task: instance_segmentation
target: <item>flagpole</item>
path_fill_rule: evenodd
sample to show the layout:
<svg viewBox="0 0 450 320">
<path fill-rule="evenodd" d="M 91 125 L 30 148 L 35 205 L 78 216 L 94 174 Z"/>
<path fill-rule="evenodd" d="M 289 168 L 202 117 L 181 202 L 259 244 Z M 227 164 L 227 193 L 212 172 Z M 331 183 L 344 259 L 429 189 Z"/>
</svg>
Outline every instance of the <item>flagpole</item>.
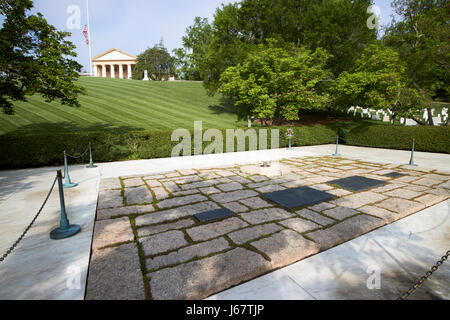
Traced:
<svg viewBox="0 0 450 320">
<path fill-rule="evenodd" d="M 89 60 L 90 72 L 91 76 L 93 76 L 92 63 L 92 55 L 91 42 L 92 40 L 90 32 L 90 28 L 89 11 L 89 0 L 86 0 L 87 19 L 88 38 L 89 54 Z"/>
</svg>

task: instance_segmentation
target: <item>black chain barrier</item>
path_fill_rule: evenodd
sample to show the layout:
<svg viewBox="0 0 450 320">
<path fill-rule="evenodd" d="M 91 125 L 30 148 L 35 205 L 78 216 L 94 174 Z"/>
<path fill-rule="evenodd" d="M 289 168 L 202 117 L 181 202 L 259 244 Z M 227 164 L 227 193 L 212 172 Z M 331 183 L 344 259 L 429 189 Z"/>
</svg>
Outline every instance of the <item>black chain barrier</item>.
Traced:
<svg viewBox="0 0 450 320">
<path fill-rule="evenodd" d="M 52 186 L 43 203 L 39 210 L 31 222 L 18 239 L 6 252 L 1 258 L 0 256 L 0 262 L 3 262 L 8 256 L 16 247 L 25 236 L 36 220 L 42 211 L 48 200 L 53 190 L 58 177 L 56 176 L 53 182 Z"/>
<path fill-rule="evenodd" d="M 71 158 L 76 159 L 82 158 L 89 150 L 90 144 L 89 144 L 84 152 L 78 156 L 74 156 L 69 154 L 66 152 L 66 155 Z"/>
<path fill-rule="evenodd" d="M 426 280 L 447 260 L 450 254 L 450 250 L 446 252 L 446 253 L 427 273 L 423 276 L 407 291 L 401 296 L 396 300 L 404 300 L 407 298 L 419 288 L 423 283 Z"/>
</svg>

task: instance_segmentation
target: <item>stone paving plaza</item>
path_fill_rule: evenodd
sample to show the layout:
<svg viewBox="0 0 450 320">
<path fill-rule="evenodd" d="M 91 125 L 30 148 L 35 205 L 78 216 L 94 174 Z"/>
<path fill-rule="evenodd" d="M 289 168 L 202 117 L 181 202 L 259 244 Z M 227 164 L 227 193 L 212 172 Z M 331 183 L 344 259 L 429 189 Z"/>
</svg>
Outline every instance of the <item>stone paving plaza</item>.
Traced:
<svg viewBox="0 0 450 320">
<path fill-rule="evenodd" d="M 284 160 L 266 169 L 259 164 L 210 169 L 182 170 L 156 175 L 110 178 L 101 181 L 86 295 L 86 299 L 201 299 L 274 270 L 291 264 L 450 198 L 450 172 L 412 167 L 344 159 L 339 157 L 306 157 Z M 334 195 L 333 199 L 312 205 L 287 210 L 265 199 L 262 194 L 305 186 Z M 353 176 L 357 176 L 386 181 L 385 185 L 358 192 L 353 192 L 326 182 Z M 208 222 L 200 222 L 193 215 L 222 208 L 232 211 L 232 216 Z M 385 175 L 393 172 L 405 174 L 395 178 Z"/>
</svg>

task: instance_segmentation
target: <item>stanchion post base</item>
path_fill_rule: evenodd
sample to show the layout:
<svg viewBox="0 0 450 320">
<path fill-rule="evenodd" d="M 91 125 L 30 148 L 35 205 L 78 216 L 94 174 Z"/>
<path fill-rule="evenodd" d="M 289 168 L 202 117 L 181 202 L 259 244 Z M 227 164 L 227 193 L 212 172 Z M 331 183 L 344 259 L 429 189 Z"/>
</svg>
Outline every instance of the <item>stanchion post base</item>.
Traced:
<svg viewBox="0 0 450 320">
<path fill-rule="evenodd" d="M 71 237 L 81 231 L 81 227 L 78 225 L 70 225 L 66 228 L 59 228 L 52 230 L 50 234 L 50 238 L 54 240 L 59 240 Z"/>
<path fill-rule="evenodd" d="M 63 188 L 67 189 L 68 188 L 72 188 L 78 186 L 78 183 L 64 183 L 63 186 Z"/>
<path fill-rule="evenodd" d="M 89 164 L 91 165 L 86 166 L 86 168 L 97 168 L 98 166 L 93 164 Z"/>
<path fill-rule="evenodd" d="M 338 153 L 334 153 L 336 154 L 332 154 L 332 156 L 339 157 L 342 155 Z"/>
</svg>

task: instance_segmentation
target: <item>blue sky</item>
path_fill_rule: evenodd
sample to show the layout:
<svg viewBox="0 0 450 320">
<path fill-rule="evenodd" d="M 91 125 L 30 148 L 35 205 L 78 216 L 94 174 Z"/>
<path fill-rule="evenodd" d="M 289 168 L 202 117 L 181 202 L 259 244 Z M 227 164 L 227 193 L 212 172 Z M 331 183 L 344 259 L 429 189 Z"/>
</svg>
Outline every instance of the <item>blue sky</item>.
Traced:
<svg viewBox="0 0 450 320">
<path fill-rule="evenodd" d="M 215 11 L 222 3 L 237 2 L 233 0 L 104 0 L 90 0 L 89 5 L 92 52 L 93 56 L 97 55 L 112 48 L 116 48 L 135 55 L 159 42 L 161 36 L 170 53 L 174 49 L 182 46 L 181 39 L 187 27 L 191 25 L 196 16 L 207 17 L 211 21 Z M 78 61 L 88 71 L 89 59 L 88 49 L 84 41 L 82 30 L 68 30 L 67 21 L 70 16 L 67 12 L 69 5 L 77 5 L 81 10 L 81 29 L 86 23 L 86 0 L 35 0 L 33 12 L 41 12 L 48 21 L 60 30 L 72 32 L 70 39 L 77 47 Z M 375 4 L 380 7 L 383 24 L 389 22 L 392 11 L 389 0 L 375 0 Z"/>
</svg>

